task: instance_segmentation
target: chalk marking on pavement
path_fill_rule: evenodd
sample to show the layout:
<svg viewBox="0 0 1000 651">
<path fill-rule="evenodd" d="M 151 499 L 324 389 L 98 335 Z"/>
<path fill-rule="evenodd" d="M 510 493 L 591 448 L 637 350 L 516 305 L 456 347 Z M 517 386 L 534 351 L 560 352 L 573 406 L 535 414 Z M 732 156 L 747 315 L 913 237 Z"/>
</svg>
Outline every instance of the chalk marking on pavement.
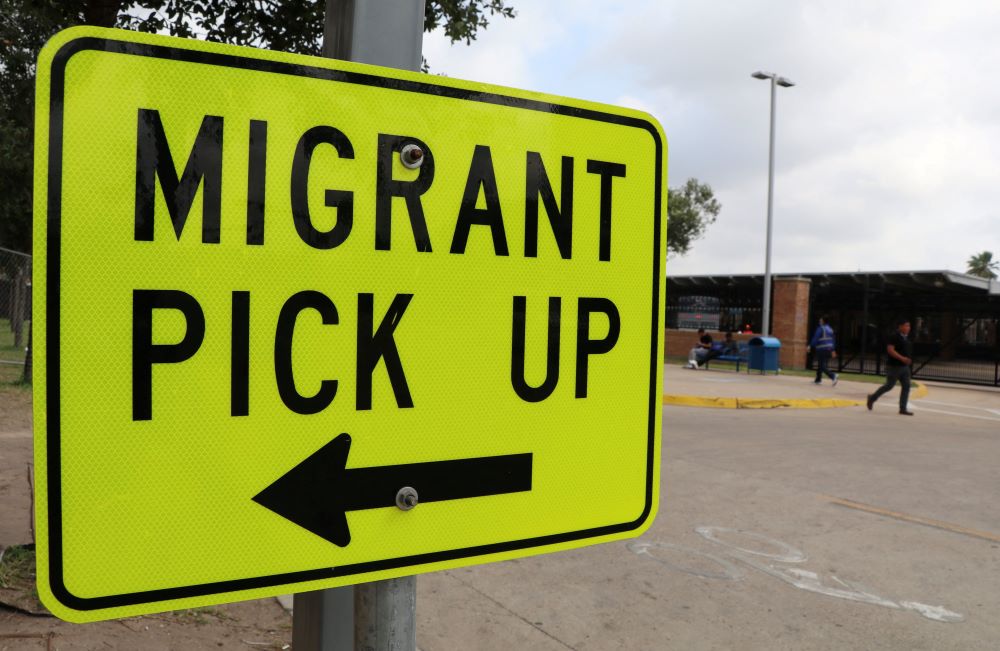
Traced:
<svg viewBox="0 0 1000 651">
<path fill-rule="evenodd" d="M 627 542 L 627 548 L 638 555 L 645 556 L 658 563 L 678 571 L 703 578 L 733 581 L 740 581 L 744 575 L 743 571 L 735 564 L 724 558 L 717 555 L 670 543 L 639 541 Z M 653 554 L 650 550 L 666 550 L 676 555 L 687 555 L 704 559 L 722 568 L 722 572 L 713 572 L 697 568 L 688 564 L 683 564 L 663 558 L 660 554 Z"/>
<path fill-rule="evenodd" d="M 943 607 L 910 601 L 894 601 L 878 595 L 862 587 L 845 581 L 834 575 L 828 577 L 842 587 L 826 586 L 818 573 L 795 567 L 783 567 L 760 561 L 744 554 L 754 555 L 786 563 L 801 563 L 808 559 L 805 553 L 788 544 L 763 535 L 743 530 L 713 526 L 696 527 L 695 531 L 707 540 L 725 547 L 729 547 L 734 557 L 753 568 L 799 589 L 831 597 L 901 610 L 912 610 L 931 620 L 947 623 L 964 622 L 964 616 Z M 782 548 L 786 553 L 782 556 L 745 548 L 719 538 L 720 533 L 736 534 Z"/>
<path fill-rule="evenodd" d="M 753 557 L 761 557 L 778 563 L 795 564 L 806 562 L 807 557 L 804 552 L 786 543 L 754 532 L 717 526 L 699 526 L 694 531 L 710 542 L 727 548 L 726 553 L 734 560 L 799 589 L 830 597 L 895 609 L 913 611 L 928 619 L 946 623 L 964 622 L 964 616 L 943 607 L 912 601 L 895 601 L 878 595 L 868 589 L 846 581 L 832 574 L 826 577 L 814 572 L 794 566 L 778 566 Z M 627 542 L 626 547 L 635 554 L 646 557 L 669 568 L 704 578 L 736 581 L 742 578 L 742 573 L 736 565 L 723 557 L 702 551 L 668 543 L 640 541 Z M 678 565 L 650 553 L 651 549 L 667 550 L 705 559 L 723 568 L 723 574 Z M 776 554 L 738 545 L 720 538 L 718 534 L 735 534 L 779 549 L 783 552 Z M 825 578 L 838 585 L 826 585 Z"/>
<path fill-rule="evenodd" d="M 959 613 L 954 613 L 940 606 L 932 606 L 917 602 L 905 601 L 901 601 L 900 604 L 903 608 L 913 610 L 930 619 L 945 622 L 949 622 L 962 621 L 963 617 Z"/>
<path fill-rule="evenodd" d="M 830 503 L 835 505 L 862 511 L 894 519 L 922 525 L 963 535 L 1000 543 L 1000 535 L 990 533 L 939 520 L 899 512 L 841 498 L 828 496 L 824 498 Z"/>
<path fill-rule="evenodd" d="M 709 541 L 747 554 L 764 557 L 770 560 L 785 563 L 802 563 L 808 560 L 807 556 L 800 550 L 784 542 L 759 534 L 751 532 L 722 527 L 710 527 L 705 526 L 696 528 L 697 533 Z M 767 552 L 740 546 L 734 543 L 721 540 L 717 535 L 721 533 L 737 534 L 772 547 L 780 549 L 780 553 Z"/>
<path fill-rule="evenodd" d="M 793 567 L 783 568 L 755 563 L 755 567 L 766 574 L 779 579 L 799 589 L 836 598 L 892 608 L 899 608 L 899 604 L 892 600 L 877 595 L 863 589 L 859 589 L 853 585 L 831 574 L 831 578 L 844 587 L 837 587 L 825 585 L 818 573 Z"/>
<path fill-rule="evenodd" d="M 947 623 L 955 623 L 964 621 L 964 616 L 940 606 L 936 606 L 912 601 L 901 601 L 897 602 L 873 593 L 852 583 L 847 582 L 833 575 L 829 577 L 843 587 L 834 587 L 823 583 L 823 578 L 817 573 L 794 567 L 782 568 L 747 559 L 748 564 L 773 577 L 781 580 L 799 589 L 831 597 L 902 610 L 912 610 L 931 620 Z"/>
</svg>

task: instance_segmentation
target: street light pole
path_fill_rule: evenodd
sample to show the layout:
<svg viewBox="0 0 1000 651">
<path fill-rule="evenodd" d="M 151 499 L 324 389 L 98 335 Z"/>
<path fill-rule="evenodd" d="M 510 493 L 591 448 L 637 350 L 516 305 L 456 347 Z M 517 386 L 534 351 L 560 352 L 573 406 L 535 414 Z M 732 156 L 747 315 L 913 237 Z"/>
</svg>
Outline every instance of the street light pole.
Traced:
<svg viewBox="0 0 1000 651">
<path fill-rule="evenodd" d="M 774 164 L 775 142 L 775 122 L 776 86 L 789 87 L 794 86 L 794 82 L 773 73 L 758 71 L 752 74 L 753 78 L 770 80 L 770 113 L 769 158 L 767 213 L 766 248 L 764 287 L 761 331 L 764 336 L 770 335 L 771 289 L 772 282 L 771 275 L 772 228 L 773 216 Z"/>
</svg>

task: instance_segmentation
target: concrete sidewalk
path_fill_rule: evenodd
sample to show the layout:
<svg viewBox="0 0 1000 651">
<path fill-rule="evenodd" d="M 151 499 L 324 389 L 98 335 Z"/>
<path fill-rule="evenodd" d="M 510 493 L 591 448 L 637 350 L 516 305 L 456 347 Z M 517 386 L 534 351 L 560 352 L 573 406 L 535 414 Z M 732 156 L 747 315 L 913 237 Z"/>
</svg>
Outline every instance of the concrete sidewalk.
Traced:
<svg viewBox="0 0 1000 651">
<path fill-rule="evenodd" d="M 742 411 L 664 406 L 662 473 L 659 514 L 649 530 L 637 539 L 564 552 L 422 575 L 418 580 L 418 639 L 422 650 L 509 651 L 702 650 L 832 651 L 846 649 L 996 650 L 999 637 L 1000 510 L 996 505 L 1000 428 L 1000 393 L 934 385 L 916 419 L 896 416 L 897 388 L 869 412 L 862 407 L 816 411 L 785 409 Z M 741 396 L 832 396 L 862 399 L 876 384 L 857 383 L 813 386 L 809 377 L 764 377 L 714 371 L 685 371 L 676 367 L 666 369 L 665 393 Z"/>
<path fill-rule="evenodd" d="M 823 384 L 815 385 L 811 377 L 737 372 L 729 370 L 702 369 L 692 370 L 675 363 L 666 363 L 664 367 L 664 404 L 725 408 L 805 408 L 864 407 L 866 396 L 874 391 L 878 385 L 873 383 L 841 381 L 835 388 L 829 379 L 824 377 Z M 927 396 L 927 388 L 918 384 L 911 389 L 911 401 Z M 898 400 L 898 387 L 879 403 Z"/>
</svg>

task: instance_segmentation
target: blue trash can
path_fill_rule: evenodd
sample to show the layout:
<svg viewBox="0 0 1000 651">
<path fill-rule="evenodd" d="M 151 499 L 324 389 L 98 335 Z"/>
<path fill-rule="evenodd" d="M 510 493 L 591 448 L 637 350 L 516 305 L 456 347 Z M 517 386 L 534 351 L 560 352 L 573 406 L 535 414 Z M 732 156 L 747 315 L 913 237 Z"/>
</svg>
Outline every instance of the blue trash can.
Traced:
<svg viewBox="0 0 1000 651">
<path fill-rule="evenodd" d="M 748 372 L 752 370 L 756 370 L 763 374 L 769 371 L 779 373 L 779 356 L 781 345 L 780 340 L 773 337 L 754 337 L 748 341 L 749 350 L 748 367 Z"/>
</svg>

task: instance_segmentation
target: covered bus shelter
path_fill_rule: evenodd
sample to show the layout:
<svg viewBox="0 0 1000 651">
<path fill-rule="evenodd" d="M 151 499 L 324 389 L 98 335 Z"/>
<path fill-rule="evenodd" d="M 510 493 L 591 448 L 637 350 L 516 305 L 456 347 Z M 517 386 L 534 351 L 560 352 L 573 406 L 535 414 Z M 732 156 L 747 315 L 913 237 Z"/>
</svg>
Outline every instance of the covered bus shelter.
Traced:
<svg viewBox="0 0 1000 651">
<path fill-rule="evenodd" d="M 827 315 L 838 336 L 838 362 L 839 370 L 880 375 L 885 367 L 885 340 L 901 317 L 911 321 L 915 353 L 914 374 L 918 378 L 1000 386 L 1000 282 L 950 271 L 896 271 L 888 272 L 843 272 L 776 275 L 771 329 L 779 336 L 798 338 L 799 352 L 793 366 L 809 366 L 812 361 L 805 356 L 803 340 L 812 332 L 820 315 Z M 721 331 L 760 331 L 763 275 L 667 276 L 666 328 L 689 329 L 700 327 Z"/>
</svg>

